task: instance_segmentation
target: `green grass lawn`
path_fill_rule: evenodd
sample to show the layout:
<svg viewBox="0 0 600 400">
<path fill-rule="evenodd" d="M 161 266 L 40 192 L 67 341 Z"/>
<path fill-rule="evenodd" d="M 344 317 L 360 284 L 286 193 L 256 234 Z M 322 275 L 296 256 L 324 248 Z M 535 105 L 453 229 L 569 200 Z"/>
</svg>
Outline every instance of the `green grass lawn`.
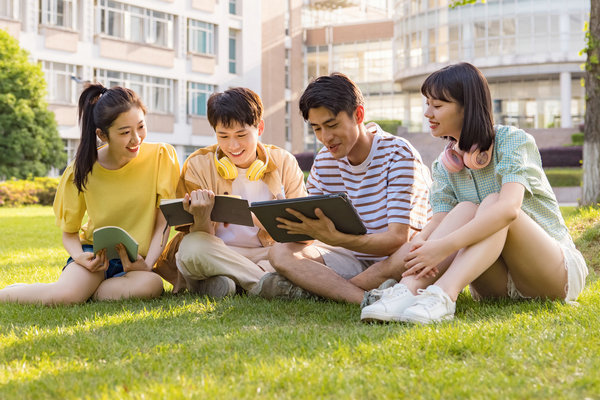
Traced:
<svg viewBox="0 0 600 400">
<path fill-rule="evenodd" d="M 0 304 L 0 399 L 138 398 L 151 399 L 191 398 L 303 398 L 354 399 L 391 398 L 565 399 L 598 398 L 600 391 L 600 279 L 600 209 L 569 209 L 564 210 L 567 223 L 592 270 L 584 293 L 579 297 L 579 306 L 549 301 L 475 303 L 467 294 L 460 294 L 455 321 L 429 326 L 411 326 L 399 324 L 369 325 L 360 323 L 358 306 L 322 301 L 273 301 L 239 296 L 215 302 L 189 295 L 175 296 L 168 291 L 162 298 L 150 301 L 89 302 L 79 306 L 51 307 Z M 0 287 L 13 282 L 54 281 L 66 259 L 50 207 L 28 207 L 14 209 L 0 208 Z"/>
</svg>

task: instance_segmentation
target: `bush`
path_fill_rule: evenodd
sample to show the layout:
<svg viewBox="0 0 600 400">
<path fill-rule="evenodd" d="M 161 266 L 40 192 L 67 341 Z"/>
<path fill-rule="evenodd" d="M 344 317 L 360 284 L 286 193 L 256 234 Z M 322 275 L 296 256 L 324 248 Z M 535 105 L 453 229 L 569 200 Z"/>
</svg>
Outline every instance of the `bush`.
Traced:
<svg viewBox="0 0 600 400">
<path fill-rule="evenodd" d="M 584 134 L 583 132 L 579 132 L 571 135 L 571 139 L 572 141 L 571 145 L 574 146 L 582 146 L 584 143 Z"/>
<path fill-rule="evenodd" d="M 312 167 L 314 161 L 315 155 L 313 152 L 302 152 L 304 153 L 300 153 L 294 154 L 294 155 L 297 160 L 300 167 L 302 171 L 309 171 Z"/>
<path fill-rule="evenodd" d="M 4 206 L 11 207 L 36 204 L 43 205 L 52 205 L 58 184 L 58 178 L 36 177 L 36 178 L 25 180 L 16 180 L 16 179 L 0 182 L 0 206 Z"/>
<path fill-rule="evenodd" d="M 373 120 L 368 122 L 374 122 L 378 124 L 382 129 L 383 130 L 391 134 L 396 135 L 399 126 L 402 126 L 402 121 L 400 120 Z"/>
<path fill-rule="evenodd" d="M 539 149 L 542 161 L 543 168 L 554 167 L 580 167 L 582 159 L 582 146 L 572 146 L 568 147 L 551 147 Z"/>
<path fill-rule="evenodd" d="M 545 173 L 552 187 L 560 187 L 581 186 L 582 182 L 583 172 L 582 168 L 574 168 L 570 167 L 568 168 L 553 168 L 545 169 Z"/>
</svg>

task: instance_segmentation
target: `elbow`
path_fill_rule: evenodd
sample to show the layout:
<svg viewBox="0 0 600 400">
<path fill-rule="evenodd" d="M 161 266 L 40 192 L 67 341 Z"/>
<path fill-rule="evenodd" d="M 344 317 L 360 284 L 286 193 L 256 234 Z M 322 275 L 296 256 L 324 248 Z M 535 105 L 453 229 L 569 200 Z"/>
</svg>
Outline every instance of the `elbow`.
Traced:
<svg viewBox="0 0 600 400">
<path fill-rule="evenodd" d="M 511 208 L 506 208 L 504 213 L 502 214 L 504 219 L 506 223 L 506 225 L 508 225 L 515 221 L 519 216 L 520 212 L 520 208 L 514 207 L 509 207 Z"/>
</svg>

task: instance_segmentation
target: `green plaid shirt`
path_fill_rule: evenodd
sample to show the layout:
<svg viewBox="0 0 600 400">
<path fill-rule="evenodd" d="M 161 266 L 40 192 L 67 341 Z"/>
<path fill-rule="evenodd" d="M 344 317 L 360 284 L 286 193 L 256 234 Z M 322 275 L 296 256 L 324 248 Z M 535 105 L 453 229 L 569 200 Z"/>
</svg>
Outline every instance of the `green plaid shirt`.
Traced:
<svg viewBox="0 0 600 400">
<path fill-rule="evenodd" d="M 456 173 L 449 173 L 443 165 L 439 157 L 433 164 L 433 183 L 430 200 L 433 208 L 433 213 L 448 212 L 460 202 L 468 201 L 479 205 L 490 193 L 499 193 L 502 185 L 511 182 L 517 182 L 526 187 L 521 209 L 541 226 L 550 236 L 560 241 L 570 236 L 564 222 L 555 196 L 542 168 L 541 159 L 537 146 L 533 137 L 520 129 L 509 126 L 495 125 L 496 133 L 492 160 L 488 166 L 479 170 L 471 170 L 466 168 Z"/>
</svg>

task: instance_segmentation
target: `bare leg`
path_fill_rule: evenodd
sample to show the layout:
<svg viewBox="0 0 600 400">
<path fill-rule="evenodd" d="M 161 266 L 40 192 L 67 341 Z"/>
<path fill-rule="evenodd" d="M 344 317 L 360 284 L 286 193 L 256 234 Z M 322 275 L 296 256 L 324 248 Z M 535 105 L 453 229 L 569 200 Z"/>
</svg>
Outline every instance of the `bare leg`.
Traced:
<svg viewBox="0 0 600 400">
<path fill-rule="evenodd" d="M 104 280 L 99 286 L 93 296 L 94 300 L 115 300 L 131 298 L 155 298 L 160 296 L 163 291 L 163 283 L 161 277 L 153 272 L 141 271 L 131 271 L 124 275 Z"/>
<path fill-rule="evenodd" d="M 296 243 L 278 243 L 271 247 L 269 254 L 270 262 L 277 272 L 284 276 L 297 285 L 311 292 L 323 297 L 338 301 L 344 301 L 358 304 L 362 301 L 364 294 L 364 290 L 351 283 L 326 266 L 318 250 L 314 247 Z"/>
<path fill-rule="evenodd" d="M 442 238 L 469 222 L 475 215 L 478 206 L 470 202 L 462 202 L 455 206 L 442 221 L 438 227 L 431 234 L 429 239 L 437 239 Z M 449 256 L 441 263 L 437 267 L 439 272 L 437 277 L 424 277 L 417 279 L 415 274 L 402 278 L 400 282 L 404 284 L 410 289 L 413 294 L 416 294 L 417 289 L 422 289 L 432 284 L 445 272 L 452 262 L 463 250 L 459 250 L 458 252 Z"/>
<path fill-rule="evenodd" d="M 13 302 L 27 304 L 41 304 L 46 305 L 73 304 L 82 303 L 88 300 L 94 293 L 104 279 L 104 272 L 102 271 L 93 273 L 73 261 L 63 271 L 56 282 L 50 283 L 37 283 L 20 286 L 6 288 L 0 291 L 0 302 Z"/>
<path fill-rule="evenodd" d="M 567 273 L 565 269 L 562 252 L 558 244 L 534 221 L 521 210 L 518 217 L 506 228 L 499 231 L 482 241 L 464 249 L 456 257 L 444 275 L 436 282 L 454 301 L 460 292 L 470 282 L 476 281 L 475 286 L 482 295 L 492 295 L 506 292 L 506 273 L 502 273 L 501 264 L 496 261 L 500 256 L 518 288 L 524 295 L 535 297 L 564 298 L 566 293 Z M 479 208 L 493 207 L 499 196 L 488 196 Z M 485 274 L 492 265 L 494 269 Z"/>
</svg>

